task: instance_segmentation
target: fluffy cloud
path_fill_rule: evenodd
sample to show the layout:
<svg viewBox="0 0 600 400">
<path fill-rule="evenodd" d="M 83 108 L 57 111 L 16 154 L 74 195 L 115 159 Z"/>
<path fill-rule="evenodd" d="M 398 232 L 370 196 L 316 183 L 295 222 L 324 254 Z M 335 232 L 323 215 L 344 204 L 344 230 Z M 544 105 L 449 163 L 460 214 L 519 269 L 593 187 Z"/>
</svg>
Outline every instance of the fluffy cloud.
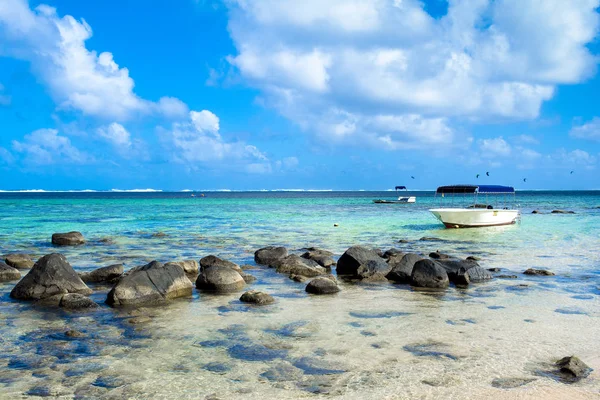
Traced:
<svg viewBox="0 0 600 400">
<path fill-rule="evenodd" d="M 580 166 L 589 168 L 593 168 L 597 161 L 596 157 L 581 149 L 576 149 L 570 152 L 564 149 L 559 149 L 555 154 L 551 156 L 551 159 L 563 165 L 572 166 L 570 167 Z"/>
<path fill-rule="evenodd" d="M 493 119 L 532 119 L 538 117 L 542 103 L 552 97 L 558 84 L 578 83 L 594 74 L 597 61 L 587 48 L 598 32 L 598 0 L 497 1 L 479 0 L 460 2 L 451 0 L 445 17 L 435 18 L 425 11 L 423 2 L 416 0 L 309 0 L 301 3 L 270 0 L 255 2 L 233 0 L 227 3 L 230 9 L 229 28 L 238 52 L 227 59 L 246 82 L 262 91 L 262 101 L 297 123 L 304 129 L 328 140 L 378 144 L 392 148 L 429 147 L 432 143 L 449 145 L 468 142 L 468 138 L 458 136 L 449 124 L 455 119 L 474 121 Z"/>
<path fill-rule="evenodd" d="M 3 44 L 0 53 L 29 61 L 35 74 L 49 89 L 50 93 L 60 108 L 77 110 L 87 115 L 122 121 L 140 114 L 160 113 L 168 117 L 180 117 L 187 113 L 187 106 L 177 99 L 166 97 L 162 98 L 156 103 L 141 98 L 134 93 L 134 81 L 129 75 L 128 69 L 118 65 L 110 52 L 97 53 L 87 49 L 85 43 L 92 35 L 92 29 L 83 19 L 79 21 L 69 15 L 60 18 L 55 9 L 46 5 L 41 5 L 31 11 L 26 0 L 3 0 L 0 6 L 0 38 Z"/>
<path fill-rule="evenodd" d="M 541 142 L 536 138 L 530 135 L 523 134 L 512 138 L 512 139 L 518 143 L 525 144 L 537 145 Z"/>
<path fill-rule="evenodd" d="M 493 157 L 497 156 L 506 157 L 511 154 L 511 146 L 501 137 L 479 140 L 478 144 L 483 156 L 489 157 Z"/>
<path fill-rule="evenodd" d="M 211 165 L 227 165 L 242 165 L 249 173 L 261 173 L 270 172 L 271 168 L 268 158 L 255 146 L 236 141 L 229 142 L 224 140 L 219 133 L 219 118 L 213 113 L 207 110 L 189 112 L 189 121 L 173 123 L 170 129 L 159 128 L 159 133 L 164 144 L 178 162 L 194 165 L 200 164 Z"/>
<path fill-rule="evenodd" d="M 591 140 L 600 142 L 600 118 L 594 117 L 591 121 L 580 126 L 573 127 L 570 131 L 569 135 L 574 138 Z"/>
<path fill-rule="evenodd" d="M 115 146 L 121 149 L 126 149 L 131 147 L 131 135 L 121 124 L 113 123 L 107 126 L 98 128 L 97 132 L 99 136 L 108 141 Z"/>
<path fill-rule="evenodd" d="M 76 164 L 83 164 L 91 161 L 93 159 L 87 154 L 82 152 L 72 145 L 69 138 L 59 135 L 57 130 L 53 129 L 39 129 L 24 137 L 23 142 L 12 140 L 12 147 L 15 152 L 24 155 L 24 165 L 48 165 L 57 163 Z"/>
</svg>

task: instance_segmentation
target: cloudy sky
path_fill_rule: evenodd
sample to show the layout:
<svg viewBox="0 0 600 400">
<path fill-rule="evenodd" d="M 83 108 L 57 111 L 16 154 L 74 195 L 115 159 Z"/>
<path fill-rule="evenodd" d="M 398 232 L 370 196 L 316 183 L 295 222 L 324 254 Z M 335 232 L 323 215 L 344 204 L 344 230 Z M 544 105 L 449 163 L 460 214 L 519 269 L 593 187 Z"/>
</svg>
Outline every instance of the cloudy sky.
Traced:
<svg viewBox="0 0 600 400">
<path fill-rule="evenodd" d="M 60 190 L 74 189 L 151 188 L 170 190 L 195 189 L 388 189 L 400 184 L 420 190 L 453 183 L 511 184 L 521 189 L 600 189 L 600 155 L 599 0 L 424 0 L 258 0 L 155 0 L 151 6 L 135 0 L 82 1 L 78 0 L 0 0 L 0 190 L 33 189 Z"/>
</svg>

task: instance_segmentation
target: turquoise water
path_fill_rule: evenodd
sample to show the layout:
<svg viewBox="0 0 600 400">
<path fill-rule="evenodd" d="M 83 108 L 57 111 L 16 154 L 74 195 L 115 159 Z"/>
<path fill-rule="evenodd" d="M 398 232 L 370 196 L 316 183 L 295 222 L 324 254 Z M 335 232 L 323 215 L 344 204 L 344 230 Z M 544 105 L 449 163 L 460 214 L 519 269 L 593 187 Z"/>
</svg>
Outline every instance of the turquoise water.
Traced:
<svg viewBox="0 0 600 400">
<path fill-rule="evenodd" d="M 293 252 L 312 245 L 327 249 L 339 256 L 351 245 L 359 244 L 386 249 L 392 247 L 425 254 L 437 250 L 461 257 L 478 255 L 484 268 L 499 267 L 506 274 L 518 274 L 517 280 L 498 279 L 463 290 L 454 288 L 433 297 L 396 284 L 362 285 L 341 284 L 343 291 L 335 297 L 317 298 L 305 295 L 303 286 L 262 267 L 249 271 L 259 279 L 252 287 L 272 293 L 278 301 L 273 307 L 249 310 L 233 296 L 209 296 L 195 292 L 193 299 L 178 301 L 163 308 L 137 311 L 152 318 L 152 322 L 138 327 L 126 323 L 129 312 L 104 307 L 90 314 L 67 314 L 36 310 L 28 304 L 14 302 L 7 297 L 14 283 L 0 284 L 0 396 L 33 395 L 46 389 L 67 396 L 201 398 L 218 393 L 223 398 L 292 398 L 324 395 L 348 398 L 375 397 L 459 398 L 467 392 L 473 396 L 550 396 L 554 394 L 585 398 L 599 394 L 600 385 L 595 372 L 585 381 L 569 386 L 535 374 L 537 364 L 575 352 L 597 371 L 600 367 L 599 321 L 600 275 L 600 191 L 582 192 L 518 192 L 516 202 L 523 215 L 520 224 L 505 227 L 453 230 L 444 229 L 426 209 L 440 205 L 431 192 L 407 193 L 417 196 L 417 204 L 372 204 L 371 199 L 394 199 L 394 192 L 281 192 L 205 193 L 205 197 L 191 197 L 189 193 L 0 193 L 0 253 L 25 252 L 38 256 L 59 250 L 77 270 L 83 271 L 122 262 L 127 269 L 156 259 L 164 262 L 215 254 L 241 264 L 253 264 L 254 250 L 269 245 L 284 245 Z M 269 360 L 247 360 L 235 352 L 239 343 L 255 343 L 281 352 Z M 89 242 L 79 247 L 55 248 L 49 243 L 52 232 L 81 231 Z M 490 386 L 493 377 L 534 376 L 535 382 L 508 391 Z M 56 339 L 56 332 L 75 326 L 91 335 L 85 344 Z M 294 377 L 283 381 L 264 378 L 269 368 L 294 369 Z M 312 374 L 300 360 L 310 360 L 344 372 Z M 530 278 L 520 273 L 530 267 L 551 269 L 556 277 Z M 415 345 L 453 354 L 455 358 L 418 356 Z M 98 288 L 92 298 L 101 304 L 109 288 Z M 228 343 L 213 348 L 197 344 L 209 339 Z M 384 311 L 372 318 L 356 318 L 356 312 Z M 15 365 L 9 361 L 16 356 L 26 356 L 29 361 Z M 573 210 L 575 214 L 549 214 L 552 209 Z M 287 325 L 288 331 L 300 330 L 303 334 L 280 334 Z M 80 370 L 70 372 L 68 364 L 80 365 Z M 384 314 L 400 310 L 410 315 Z M 535 208 L 543 214 L 530 214 Z"/>
</svg>

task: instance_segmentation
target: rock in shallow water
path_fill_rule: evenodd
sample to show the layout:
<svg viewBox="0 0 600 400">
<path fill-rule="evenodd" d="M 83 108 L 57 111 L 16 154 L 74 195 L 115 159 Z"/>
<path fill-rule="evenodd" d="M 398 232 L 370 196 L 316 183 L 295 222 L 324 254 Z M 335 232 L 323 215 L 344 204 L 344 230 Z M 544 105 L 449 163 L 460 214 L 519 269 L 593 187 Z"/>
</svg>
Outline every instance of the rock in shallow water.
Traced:
<svg viewBox="0 0 600 400">
<path fill-rule="evenodd" d="M 190 275 L 194 275 L 198 274 L 199 270 L 199 265 L 197 261 L 196 260 L 188 259 L 190 260 L 186 260 L 174 262 L 171 263 L 178 265 L 183 269 L 186 274 Z"/>
<path fill-rule="evenodd" d="M 222 259 L 218 257 L 213 255 L 208 256 L 204 257 L 200 260 L 200 267 L 204 269 L 205 268 L 214 267 L 225 268 L 229 268 L 234 270 L 241 274 L 242 270 L 238 265 L 230 261 Z"/>
<path fill-rule="evenodd" d="M 282 247 L 276 247 L 271 246 L 263 248 L 256 251 L 254 255 L 255 262 L 258 264 L 271 266 L 273 262 L 280 259 L 288 256 L 288 252 L 286 248 Z"/>
<path fill-rule="evenodd" d="M 51 240 L 53 245 L 64 246 L 71 246 L 84 244 L 85 240 L 83 236 L 80 232 L 74 231 L 66 233 L 54 233 Z"/>
<path fill-rule="evenodd" d="M 87 283 L 92 283 L 109 282 L 121 277 L 124 271 L 124 268 L 122 264 L 115 264 L 105 267 L 99 268 L 90 272 L 82 273 L 81 272 L 80 276 L 83 281 Z"/>
<path fill-rule="evenodd" d="M 17 269 L 10 266 L 2 262 L 0 262 L 0 282 L 6 282 L 20 279 L 21 278 L 21 274 L 20 273 Z"/>
<path fill-rule="evenodd" d="M 226 293 L 241 290 L 246 284 L 242 276 L 234 269 L 227 267 L 212 266 L 207 268 L 202 268 L 201 272 L 196 281 L 196 287 L 201 290 L 211 291 L 219 293 Z"/>
<path fill-rule="evenodd" d="M 327 274 L 327 269 L 321 266 L 316 262 L 312 260 L 303 258 L 297 255 L 290 255 L 273 262 L 272 266 L 276 268 L 276 272 L 292 275 L 298 275 L 312 277 Z"/>
<path fill-rule="evenodd" d="M 505 389 L 509 389 L 518 387 L 523 386 L 536 380 L 536 378 L 495 378 L 492 382 L 492 386 L 498 388 Z"/>
<path fill-rule="evenodd" d="M 338 261 L 336 269 L 338 275 L 345 275 L 354 278 L 364 280 L 375 281 L 379 280 L 384 281 L 386 276 L 391 270 L 391 268 L 382 257 L 380 257 L 376 251 L 362 246 L 353 246 L 342 255 Z"/>
<path fill-rule="evenodd" d="M 409 283 L 411 278 L 412 271 L 416 262 L 421 260 L 423 258 L 417 254 L 410 253 L 399 256 L 394 255 L 389 258 L 388 263 L 392 269 L 386 276 L 387 279 L 397 283 Z"/>
<path fill-rule="evenodd" d="M 528 275 L 547 276 L 553 276 L 556 275 L 552 272 L 547 270 L 530 268 L 523 272 L 523 274 Z"/>
<path fill-rule="evenodd" d="M 37 300 L 49 297 L 57 294 L 76 293 L 87 295 L 92 293 L 92 289 L 88 288 L 71 266 L 63 255 L 57 253 L 53 253 L 40 258 L 29 272 L 13 289 L 10 294 L 12 298 L 24 300 Z"/>
<path fill-rule="evenodd" d="M 334 254 L 328 251 L 315 248 L 310 248 L 309 251 L 305 252 L 301 257 L 312 260 L 316 262 L 321 266 L 327 268 L 329 268 L 337 263 L 335 261 L 332 257 Z"/>
<path fill-rule="evenodd" d="M 19 269 L 28 269 L 32 268 L 35 263 L 28 254 L 16 253 L 14 254 L 10 254 L 5 256 L 5 260 L 6 264 L 14 268 Z"/>
<path fill-rule="evenodd" d="M 588 376 L 592 369 L 577 357 L 573 356 L 569 356 L 563 358 L 556 362 L 556 364 L 560 369 L 563 372 L 569 373 L 573 375 L 573 377 L 580 379 Z"/>
<path fill-rule="evenodd" d="M 449 285 L 449 279 L 445 269 L 440 265 L 432 260 L 424 259 L 415 263 L 411 277 L 411 285 L 416 287 L 433 288 L 447 288 Z"/>
<path fill-rule="evenodd" d="M 310 281 L 304 290 L 309 293 L 318 295 L 327 294 L 332 294 L 336 293 L 340 291 L 340 289 L 336 283 L 332 280 L 328 278 L 324 277 L 319 277 Z"/>
<path fill-rule="evenodd" d="M 126 276 L 121 279 L 112 289 L 108 294 L 106 302 L 112 306 L 135 306 L 162 303 L 170 299 L 181 297 L 191 296 L 193 286 L 183 270 L 180 266 L 171 263 L 163 264 L 157 261 L 153 261 L 145 266 L 135 268 Z"/>
<path fill-rule="evenodd" d="M 244 293 L 240 298 L 240 301 L 253 304 L 260 305 L 266 305 L 274 303 L 276 299 L 266 293 L 253 290 Z"/>
</svg>

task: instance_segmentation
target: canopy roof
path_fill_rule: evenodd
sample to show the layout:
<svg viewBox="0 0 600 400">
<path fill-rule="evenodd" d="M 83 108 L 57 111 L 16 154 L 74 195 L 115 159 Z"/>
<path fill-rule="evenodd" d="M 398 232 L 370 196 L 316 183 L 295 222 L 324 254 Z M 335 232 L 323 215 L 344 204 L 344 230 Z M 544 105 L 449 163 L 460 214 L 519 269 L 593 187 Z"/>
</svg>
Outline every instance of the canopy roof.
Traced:
<svg viewBox="0 0 600 400">
<path fill-rule="evenodd" d="M 395 190 L 402 190 L 407 189 L 406 186 L 395 186 Z"/>
<path fill-rule="evenodd" d="M 507 186 L 493 185 L 451 185 L 449 186 L 442 186 L 438 187 L 436 193 L 439 194 L 458 194 L 481 193 L 515 193 L 514 187 Z"/>
</svg>

